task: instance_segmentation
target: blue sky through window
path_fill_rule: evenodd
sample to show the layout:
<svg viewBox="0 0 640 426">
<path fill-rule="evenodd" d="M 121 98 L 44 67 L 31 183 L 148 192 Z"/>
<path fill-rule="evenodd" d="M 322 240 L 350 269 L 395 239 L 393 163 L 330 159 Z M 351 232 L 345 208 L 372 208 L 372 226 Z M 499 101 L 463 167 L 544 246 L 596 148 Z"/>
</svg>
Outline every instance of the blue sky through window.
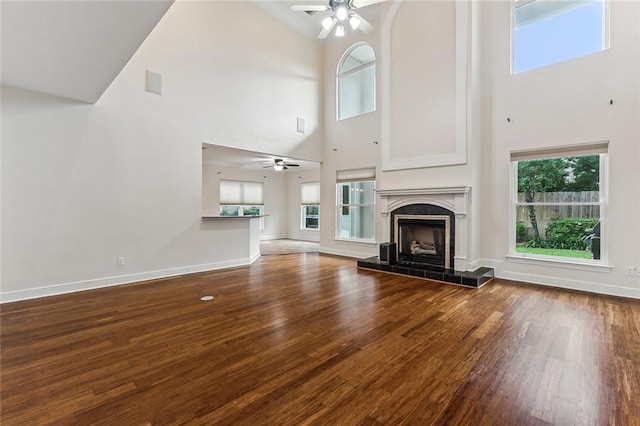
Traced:
<svg viewBox="0 0 640 426">
<path fill-rule="evenodd" d="M 575 5 L 579 2 L 546 2 L 547 5 L 564 5 L 564 9 L 559 6 L 557 12 L 547 11 L 547 17 L 536 18 L 535 6 L 539 8 L 543 3 L 532 2 L 516 8 L 516 24 L 513 43 L 514 48 L 513 72 L 518 73 L 599 51 L 604 48 L 604 0 L 598 0 Z"/>
</svg>

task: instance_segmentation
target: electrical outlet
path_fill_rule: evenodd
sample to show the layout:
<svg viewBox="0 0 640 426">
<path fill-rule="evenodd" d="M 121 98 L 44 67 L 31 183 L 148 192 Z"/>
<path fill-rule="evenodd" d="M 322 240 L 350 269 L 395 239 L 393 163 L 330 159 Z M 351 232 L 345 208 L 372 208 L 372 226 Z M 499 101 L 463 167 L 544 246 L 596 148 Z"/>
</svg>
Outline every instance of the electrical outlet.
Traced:
<svg viewBox="0 0 640 426">
<path fill-rule="evenodd" d="M 635 275 L 636 271 L 636 269 L 632 266 L 627 266 L 626 269 L 626 275 L 631 276 Z"/>
<path fill-rule="evenodd" d="M 125 258 L 123 257 L 118 257 L 117 260 L 117 266 L 124 266 L 125 264 Z"/>
</svg>

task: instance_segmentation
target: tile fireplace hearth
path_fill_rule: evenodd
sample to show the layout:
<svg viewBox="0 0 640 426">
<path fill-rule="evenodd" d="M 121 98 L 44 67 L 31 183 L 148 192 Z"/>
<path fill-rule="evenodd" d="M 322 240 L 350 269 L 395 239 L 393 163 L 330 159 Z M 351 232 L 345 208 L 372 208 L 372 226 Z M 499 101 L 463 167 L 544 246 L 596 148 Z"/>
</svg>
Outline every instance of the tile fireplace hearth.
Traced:
<svg viewBox="0 0 640 426">
<path fill-rule="evenodd" d="M 358 268 L 386 272 L 439 281 L 476 288 L 481 286 L 493 278 L 494 272 L 492 268 L 481 267 L 473 271 L 458 271 L 429 265 L 419 264 L 400 263 L 392 264 L 382 261 L 377 257 L 372 257 L 358 260 L 357 264 Z"/>
<path fill-rule="evenodd" d="M 381 189 L 376 191 L 380 198 L 380 211 L 384 228 L 382 235 L 395 245 L 397 262 L 382 261 L 377 257 L 359 260 L 357 267 L 440 281 L 472 287 L 479 287 L 495 276 L 492 268 L 476 268 L 466 259 L 469 248 L 469 200 L 471 187 L 457 187 L 397 189 Z"/>
</svg>

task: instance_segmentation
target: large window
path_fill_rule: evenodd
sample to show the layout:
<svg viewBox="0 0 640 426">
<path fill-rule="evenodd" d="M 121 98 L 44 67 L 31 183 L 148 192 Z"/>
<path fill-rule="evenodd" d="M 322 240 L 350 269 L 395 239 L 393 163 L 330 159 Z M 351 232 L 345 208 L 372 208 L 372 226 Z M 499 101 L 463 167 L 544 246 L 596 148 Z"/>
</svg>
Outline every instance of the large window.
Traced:
<svg viewBox="0 0 640 426">
<path fill-rule="evenodd" d="M 337 81 L 337 112 L 338 120 L 344 119 L 360 115 L 369 112 L 375 111 L 375 88 L 376 84 L 375 73 L 375 55 L 373 49 L 367 44 L 359 44 L 350 49 L 345 55 L 338 66 Z"/>
<path fill-rule="evenodd" d="M 319 182 L 301 183 L 301 229 L 319 230 L 320 194 L 320 186 Z"/>
<path fill-rule="evenodd" d="M 513 73 L 517 73 L 567 60 L 600 51 L 607 47 L 607 0 L 513 0 Z"/>
<path fill-rule="evenodd" d="M 339 171 L 337 175 L 337 239 L 343 239 L 370 242 L 375 242 L 375 169 L 364 169 L 360 170 Z"/>
<path fill-rule="evenodd" d="M 220 216 L 263 216 L 263 183 L 259 182 L 231 181 L 232 180 L 220 180 Z M 264 224 L 261 219 L 260 228 L 264 229 Z"/>
<path fill-rule="evenodd" d="M 579 262 L 597 262 L 606 259 L 605 239 L 606 235 L 606 160 L 607 143 L 598 143 L 579 147 L 512 153 L 512 158 L 514 177 L 514 238 L 513 253 L 522 256 L 554 259 L 562 258 Z"/>
</svg>

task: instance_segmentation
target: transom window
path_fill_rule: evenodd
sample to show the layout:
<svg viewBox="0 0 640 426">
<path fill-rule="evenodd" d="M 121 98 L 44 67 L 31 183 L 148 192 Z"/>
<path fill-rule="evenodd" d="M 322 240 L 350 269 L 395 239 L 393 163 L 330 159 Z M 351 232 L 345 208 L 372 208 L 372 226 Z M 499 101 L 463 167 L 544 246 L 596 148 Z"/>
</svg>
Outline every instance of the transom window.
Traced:
<svg viewBox="0 0 640 426">
<path fill-rule="evenodd" d="M 349 49 L 341 61 L 338 67 L 337 78 L 337 119 L 341 120 L 370 112 L 375 111 L 375 87 L 376 83 L 375 74 L 375 55 L 373 49 L 367 43 L 360 43 Z"/>
<path fill-rule="evenodd" d="M 562 258 L 569 261 L 597 263 L 606 259 L 606 218 L 607 198 L 605 181 L 606 177 L 607 143 L 599 143 L 570 149 L 554 149 L 546 151 L 514 152 L 511 157 L 515 191 L 513 197 L 514 202 L 513 245 L 512 253 L 522 256 L 553 259 Z"/>
<path fill-rule="evenodd" d="M 512 72 L 517 73 L 537 68 L 597 52 L 607 48 L 608 21 L 607 16 L 607 0 L 513 0 L 513 32 L 512 36 L 513 43 Z"/>
</svg>

